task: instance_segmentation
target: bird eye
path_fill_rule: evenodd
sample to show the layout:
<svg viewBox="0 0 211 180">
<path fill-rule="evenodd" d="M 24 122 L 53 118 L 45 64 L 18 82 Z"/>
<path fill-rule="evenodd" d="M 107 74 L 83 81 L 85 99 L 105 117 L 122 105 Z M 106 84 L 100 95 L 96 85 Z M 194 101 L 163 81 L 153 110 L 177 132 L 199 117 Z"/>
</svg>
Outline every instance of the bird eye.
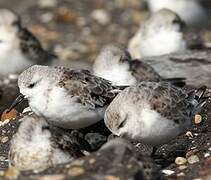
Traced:
<svg viewBox="0 0 211 180">
<path fill-rule="evenodd" d="M 121 128 L 124 127 L 125 124 L 127 119 L 128 119 L 128 114 L 127 114 L 124 119 L 120 124 L 118 127 L 119 130 Z"/>
<path fill-rule="evenodd" d="M 174 24 L 180 24 L 180 20 L 179 19 L 175 19 L 171 22 Z"/>
<path fill-rule="evenodd" d="M 12 26 L 19 26 L 20 23 L 19 20 L 15 20 L 17 21 L 12 22 Z"/>
<path fill-rule="evenodd" d="M 50 130 L 50 127 L 48 126 L 43 126 L 42 129 L 42 131 L 46 130 Z"/>
<path fill-rule="evenodd" d="M 30 89 L 34 87 L 36 84 L 37 83 L 32 83 L 28 85 L 28 89 L 29 87 Z"/>
<path fill-rule="evenodd" d="M 126 121 L 125 119 L 124 121 L 122 121 L 118 127 L 118 129 L 122 128 L 124 125 Z"/>
<path fill-rule="evenodd" d="M 130 53 L 126 50 L 124 52 L 124 56 L 123 54 L 120 58 L 120 62 L 123 62 L 128 61 L 132 58 L 131 57 Z"/>
</svg>

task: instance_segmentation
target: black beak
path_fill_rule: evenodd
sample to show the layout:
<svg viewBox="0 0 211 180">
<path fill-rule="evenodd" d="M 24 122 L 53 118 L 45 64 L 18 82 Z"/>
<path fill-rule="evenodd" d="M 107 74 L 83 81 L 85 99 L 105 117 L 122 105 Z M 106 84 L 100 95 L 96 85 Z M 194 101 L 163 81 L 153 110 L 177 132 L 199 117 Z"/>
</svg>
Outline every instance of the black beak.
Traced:
<svg viewBox="0 0 211 180">
<path fill-rule="evenodd" d="M 18 96 L 14 101 L 10 107 L 7 112 L 8 113 L 15 107 L 19 104 L 25 99 L 23 95 L 21 94 L 18 95 Z"/>
</svg>

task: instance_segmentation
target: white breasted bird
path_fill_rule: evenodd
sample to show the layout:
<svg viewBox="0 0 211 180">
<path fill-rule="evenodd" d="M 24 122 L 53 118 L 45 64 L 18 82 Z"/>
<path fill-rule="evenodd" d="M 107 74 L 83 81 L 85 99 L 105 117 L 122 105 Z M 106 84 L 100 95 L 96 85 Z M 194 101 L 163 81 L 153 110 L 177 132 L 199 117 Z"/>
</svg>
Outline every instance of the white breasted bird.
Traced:
<svg viewBox="0 0 211 180">
<path fill-rule="evenodd" d="M 140 60 L 136 59 L 132 59 L 132 58 L 129 52 L 118 47 L 113 45 L 106 45 L 97 57 L 94 63 L 93 68 L 93 73 L 98 76 L 108 80 L 112 82 L 115 85 L 134 85 L 140 82 L 145 81 L 166 81 L 170 82 L 175 85 L 182 86 L 185 84 L 185 78 L 171 78 L 165 79 L 160 76 L 151 66 L 144 62 Z"/>
<path fill-rule="evenodd" d="M 207 26 L 208 22 L 208 8 L 205 7 L 201 0 L 144 0 L 148 3 L 149 9 L 152 12 L 150 13 L 154 13 L 163 8 L 167 8 L 170 9 L 175 12 L 185 21 L 187 25 L 196 28 L 201 29 L 206 26 Z"/>
<path fill-rule="evenodd" d="M 152 15 L 151 17 L 141 24 L 140 28 L 137 33 L 132 39 L 129 43 L 128 49 L 132 55 L 132 56 L 136 58 L 152 56 L 158 56 L 175 52 L 187 50 L 187 45 L 186 41 L 184 37 L 184 27 L 185 25 L 181 18 L 174 12 L 168 9 L 162 9 L 157 12 L 153 14 Z"/>
<path fill-rule="evenodd" d="M 198 90 L 187 93 L 181 89 L 171 85 L 171 84 L 164 82 L 143 82 L 138 85 L 129 87 L 124 90 L 120 93 L 117 96 L 108 107 L 105 113 L 105 117 L 104 118 L 106 126 L 108 127 L 113 134 L 124 137 L 144 143 L 149 145 L 154 146 L 167 143 L 174 138 L 185 131 L 191 126 L 192 119 L 196 113 L 200 111 L 202 107 L 206 104 L 207 97 L 203 97 L 207 87 L 202 87 Z"/>
<path fill-rule="evenodd" d="M 12 11 L 7 9 L 0 9 L 0 75 L 6 75 L 14 73 L 19 73 L 34 64 L 50 64 L 52 60 L 57 58 L 56 56 L 43 49 L 43 48 L 38 39 L 29 31 L 22 25 L 20 17 Z"/>
<path fill-rule="evenodd" d="M 22 121 L 16 134 L 12 137 L 9 153 L 9 165 L 15 167 L 20 170 L 44 170 L 44 169 L 55 165 L 69 162 L 76 158 L 83 156 L 83 154 L 80 150 L 77 144 L 72 141 L 68 133 L 63 130 L 59 128 L 55 128 L 51 130 L 51 128 L 47 121 L 43 118 L 35 115 L 28 115 L 30 116 L 25 116 L 20 120 Z"/>
<path fill-rule="evenodd" d="M 103 119 L 105 109 L 119 92 L 121 87 L 112 86 L 110 82 L 102 78 L 93 75 L 87 70 L 71 70 L 63 67 L 51 68 L 47 66 L 35 65 L 21 73 L 18 79 L 18 84 L 20 91 L 21 95 L 17 98 L 11 107 L 15 106 L 21 101 L 25 98 L 28 99 L 29 105 L 34 113 L 38 115 L 44 117 L 51 123 L 57 126 L 62 127 L 68 129 L 77 129 L 85 127 L 93 124 Z"/>
</svg>

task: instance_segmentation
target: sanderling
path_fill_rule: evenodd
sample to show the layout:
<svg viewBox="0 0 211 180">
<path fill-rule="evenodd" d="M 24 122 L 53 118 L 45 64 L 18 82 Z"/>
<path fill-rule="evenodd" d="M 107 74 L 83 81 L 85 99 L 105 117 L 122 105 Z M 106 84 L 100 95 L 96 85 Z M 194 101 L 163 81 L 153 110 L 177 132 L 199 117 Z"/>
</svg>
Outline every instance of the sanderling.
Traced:
<svg viewBox="0 0 211 180">
<path fill-rule="evenodd" d="M 128 48 L 133 57 L 137 58 L 149 56 L 157 56 L 165 54 L 167 54 L 179 51 L 183 51 L 187 49 L 187 46 L 186 41 L 184 38 L 184 28 L 185 24 L 184 23 L 177 14 L 170 10 L 166 9 L 161 9 L 161 10 L 152 15 L 152 16 L 143 23 L 141 24 L 140 28 L 137 33 L 132 39 L 129 43 Z"/>
<path fill-rule="evenodd" d="M 49 167 L 54 165 L 68 162 L 83 155 L 79 148 L 71 139 L 68 133 L 62 129 L 58 128 L 51 130 L 50 126 L 44 118 L 33 115 L 29 115 L 31 116 L 26 116 L 21 119 L 21 123 L 17 132 L 12 138 L 8 158 L 9 156 L 9 162 L 10 166 L 13 166 L 20 170 L 42 170 Z"/>
<path fill-rule="evenodd" d="M 153 13 L 163 8 L 167 8 L 170 9 L 178 14 L 188 25 L 189 26 L 196 28 L 200 28 L 206 26 L 208 21 L 208 13 L 206 9 L 199 0 L 156 0 L 146 0 L 149 6 L 150 11 Z"/>
<path fill-rule="evenodd" d="M 44 50 L 39 41 L 32 33 L 22 26 L 21 20 L 19 16 L 10 10 L 6 9 L 0 9 L 0 74 L 7 75 L 13 73 L 19 73 L 34 64 L 46 64 L 50 63 L 54 59 L 56 59 L 56 56 Z"/>
<path fill-rule="evenodd" d="M 155 146 L 166 143 L 174 138 L 178 135 L 185 131 L 191 125 L 191 121 L 196 112 L 197 114 L 205 104 L 207 99 L 204 95 L 207 87 L 201 87 L 199 90 L 188 93 L 168 83 L 164 82 L 143 82 L 138 85 L 129 87 L 124 90 L 119 94 L 117 96 L 108 107 L 105 113 L 105 118 L 104 116 L 105 123 L 112 133 L 116 135 L 139 141 L 148 145 Z"/>
<path fill-rule="evenodd" d="M 50 122 L 57 126 L 62 127 L 68 129 L 76 129 L 85 127 L 95 123 L 103 119 L 105 109 L 117 94 L 120 90 L 120 87 L 112 86 L 110 82 L 106 80 L 99 77 L 93 75 L 87 70 L 71 70 L 63 67 L 51 68 L 47 66 L 35 65 L 21 73 L 18 79 L 18 84 L 20 91 L 21 95 L 15 101 L 12 106 L 13 108 L 19 102 L 25 98 L 29 100 L 29 105 L 31 108 L 37 115 L 45 117 Z"/>
<path fill-rule="evenodd" d="M 171 82 L 176 85 L 181 85 L 181 86 L 185 84 L 184 80 L 186 79 L 182 78 L 173 78 L 165 79 L 160 76 L 151 66 L 146 63 L 139 60 L 132 60 L 132 58 L 129 52 L 118 47 L 113 45 L 106 45 L 102 50 L 96 59 L 93 66 L 93 73 L 98 76 L 108 80 L 112 82 L 115 85 L 134 85 L 142 81 L 167 81 Z"/>
</svg>

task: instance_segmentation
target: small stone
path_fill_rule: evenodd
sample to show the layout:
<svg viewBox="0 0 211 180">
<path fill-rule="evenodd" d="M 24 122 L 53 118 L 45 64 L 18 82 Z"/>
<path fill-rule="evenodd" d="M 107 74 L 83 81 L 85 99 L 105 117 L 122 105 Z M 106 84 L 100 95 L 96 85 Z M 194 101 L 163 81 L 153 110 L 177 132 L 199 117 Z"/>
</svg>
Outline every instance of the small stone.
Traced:
<svg viewBox="0 0 211 180">
<path fill-rule="evenodd" d="M 7 77 L 9 77 L 9 79 L 13 80 L 17 80 L 18 79 L 18 75 L 16 74 L 11 74 Z"/>
<path fill-rule="evenodd" d="M 162 174 L 163 173 L 166 175 L 171 175 L 175 173 L 174 171 L 170 170 L 162 170 Z"/>
<path fill-rule="evenodd" d="M 65 179 L 65 176 L 61 174 L 58 174 L 54 175 L 45 175 L 38 179 L 41 180 L 61 180 Z"/>
<path fill-rule="evenodd" d="M 2 114 L 1 117 L 1 121 L 4 121 L 8 119 L 10 120 L 17 117 L 18 116 L 18 112 L 14 109 L 12 109 L 9 113 L 7 108 Z"/>
<path fill-rule="evenodd" d="M 110 16 L 107 11 L 106 11 L 102 9 L 96 9 L 98 10 L 94 10 L 91 14 L 91 17 L 99 23 L 99 24 L 104 25 L 108 24 L 110 21 Z"/>
<path fill-rule="evenodd" d="M 178 165 L 182 165 L 186 163 L 187 161 L 187 159 L 183 157 L 178 157 L 175 159 L 175 163 Z"/>
<path fill-rule="evenodd" d="M 96 160 L 92 158 L 92 159 L 89 160 L 90 165 L 91 164 L 93 164 L 97 161 Z"/>
<path fill-rule="evenodd" d="M 180 170 L 183 170 L 187 168 L 187 166 L 186 165 L 182 165 L 178 167 Z"/>
<path fill-rule="evenodd" d="M 56 1 L 58 0 L 38 0 L 38 5 L 42 8 L 51 8 L 56 6 L 58 2 Z"/>
<path fill-rule="evenodd" d="M 193 136 L 192 132 L 188 131 L 187 131 L 185 135 L 189 137 L 189 138 L 193 138 Z"/>
<path fill-rule="evenodd" d="M 184 176 L 186 175 L 182 172 L 176 175 L 179 177 Z"/>
<path fill-rule="evenodd" d="M 200 161 L 199 160 L 199 159 L 197 155 L 193 155 L 191 156 L 187 159 L 189 164 L 193 164 Z"/>
<path fill-rule="evenodd" d="M 202 121 L 202 116 L 200 114 L 196 114 L 195 117 L 194 121 L 196 125 L 197 124 L 200 124 Z"/>
<path fill-rule="evenodd" d="M 0 137 L 0 141 L 3 143 L 5 143 L 10 139 L 6 136 L 4 137 Z"/>
<path fill-rule="evenodd" d="M 54 20 L 55 19 L 57 21 L 61 22 L 76 23 L 77 21 L 78 16 L 77 14 L 66 7 L 60 7 L 56 13 L 55 14 Z"/>
<path fill-rule="evenodd" d="M 22 113 L 32 112 L 31 108 L 29 107 L 25 107 L 27 108 L 23 109 Z"/>
<path fill-rule="evenodd" d="M 107 175 L 103 178 L 106 180 L 119 180 L 119 178 L 111 175 Z"/>
<path fill-rule="evenodd" d="M 82 166 L 84 164 L 84 160 L 82 159 L 78 159 L 76 160 L 71 163 L 72 166 Z M 67 164 L 65 167 L 68 168 L 72 167 L 69 165 L 71 164 Z"/>
<path fill-rule="evenodd" d="M 46 14 L 42 14 L 40 18 L 42 19 L 40 20 L 44 23 L 47 23 L 53 20 L 54 15 L 51 13 L 44 13 Z"/>
<path fill-rule="evenodd" d="M 99 148 L 106 142 L 107 138 L 104 136 L 98 133 L 87 133 L 85 136 L 85 140 L 89 143 L 92 149 L 95 150 Z"/>
<path fill-rule="evenodd" d="M 19 173 L 18 169 L 17 169 L 14 167 L 10 167 L 5 171 L 4 176 L 5 177 L 9 179 L 17 179 L 18 175 L 19 177 Z"/>
<path fill-rule="evenodd" d="M 89 156 L 91 153 L 87 151 L 83 150 L 82 151 L 85 156 Z"/>
<path fill-rule="evenodd" d="M 3 121 L 0 121 L 0 126 L 3 126 L 9 123 L 10 121 L 11 120 L 7 119 Z"/>
<path fill-rule="evenodd" d="M 205 153 L 204 156 L 206 158 L 210 156 L 210 153 Z"/>
<path fill-rule="evenodd" d="M 200 152 L 196 149 L 192 150 L 191 150 L 186 153 L 186 159 L 193 155 L 194 155 L 198 152 Z"/>
<path fill-rule="evenodd" d="M 6 159 L 6 157 L 2 156 L 0 156 L 0 161 L 5 161 Z"/>
<path fill-rule="evenodd" d="M 68 175 L 73 176 L 79 176 L 83 174 L 84 174 L 85 170 L 83 168 L 79 167 L 73 167 L 68 170 Z"/>
</svg>

